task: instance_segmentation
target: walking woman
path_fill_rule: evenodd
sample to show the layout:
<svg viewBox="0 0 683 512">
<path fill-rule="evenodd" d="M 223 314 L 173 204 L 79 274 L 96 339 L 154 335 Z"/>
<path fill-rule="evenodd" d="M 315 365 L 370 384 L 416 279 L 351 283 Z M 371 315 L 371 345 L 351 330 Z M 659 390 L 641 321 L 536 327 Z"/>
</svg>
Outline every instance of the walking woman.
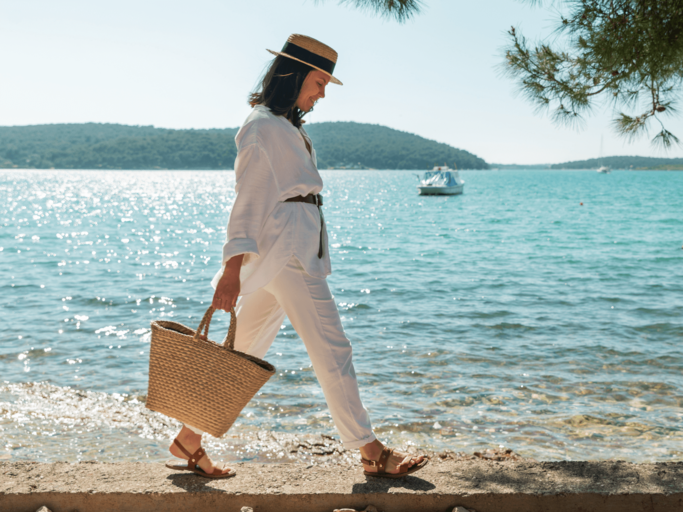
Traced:
<svg viewBox="0 0 683 512">
<path fill-rule="evenodd" d="M 235 166 L 237 195 L 230 214 L 221 268 L 211 284 L 216 288 L 212 306 L 228 312 L 235 306 L 238 322 L 234 349 L 261 358 L 265 357 L 286 315 L 304 342 L 342 442 L 347 449 L 359 449 L 366 474 L 395 478 L 421 469 L 428 461 L 424 456 L 408 456 L 385 447 L 374 435 L 368 414 L 361 401 L 352 360 L 352 347 L 344 332 L 336 305 L 326 280 L 331 271 L 326 228 L 321 209 L 323 183 L 316 166 L 316 158 L 312 143 L 302 126 L 302 119 L 325 94 L 327 83 L 342 84 L 332 75 L 338 56 L 333 49 L 310 37 L 292 34 L 280 52 L 269 51 L 276 56 L 264 77 L 260 90 L 249 97 L 253 110 L 235 137 L 238 150 Z M 173 455 L 188 460 L 188 466 L 169 466 L 216 478 L 232 476 L 236 472 L 222 464 L 214 464 L 201 447 L 201 431 L 186 424 L 169 449 Z"/>
</svg>

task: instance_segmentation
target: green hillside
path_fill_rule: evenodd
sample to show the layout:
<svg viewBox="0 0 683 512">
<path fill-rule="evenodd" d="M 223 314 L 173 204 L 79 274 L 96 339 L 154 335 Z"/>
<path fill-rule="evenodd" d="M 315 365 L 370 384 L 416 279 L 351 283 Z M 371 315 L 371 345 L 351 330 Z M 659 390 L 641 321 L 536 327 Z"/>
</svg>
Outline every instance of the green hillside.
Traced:
<svg viewBox="0 0 683 512">
<path fill-rule="evenodd" d="M 175 130 L 141 126 L 87 123 L 5 127 L 0 127 L 0 168 L 79 169 L 232 169 L 236 153 L 234 139 L 238 128 L 195 130 Z M 391 169 L 426 169 L 445 162 L 463 169 L 485 169 L 489 167 L 485 161 L 465 151 L 411 134 L 376 125 L 347 122 L 307 124 L 307 130 L 314 142 L 317 152 L 319 168 L 324 169 L 331 167 Z"/>
<path fill-rule="evenodd" d="M 75 169 L 195 169 L 232 168 L 236 152 L 233 139 L 238 129 L 208 130 L 173 130 L 142 126 L 88 123 L 84 124 L 61 124 L 15 127 L 0 127 L 0 167 Z"/>
<path fill-rule="evenodd" d="M 378 169 L 430 169 L 435 165 L 456 164 L 459 169 L 489 169 L 488 164 L 482 159 L 468 152 L 409 133 L 392 129 L 384 126 L 351 122 L 328 122 L 324 123 L 306 124 L 305 128 L 314 142 L 320 168 L 356 165 Z"/>
</svg>

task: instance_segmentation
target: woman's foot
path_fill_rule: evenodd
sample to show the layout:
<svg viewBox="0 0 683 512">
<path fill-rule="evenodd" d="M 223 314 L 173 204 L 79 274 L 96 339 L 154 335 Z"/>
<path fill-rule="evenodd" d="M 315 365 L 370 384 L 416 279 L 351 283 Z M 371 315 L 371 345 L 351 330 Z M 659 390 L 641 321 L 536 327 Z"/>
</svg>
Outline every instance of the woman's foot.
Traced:
<svg viewBox="0 0 683 512">
<path fill-rule="evenodd" d="M 393 451 L 386 461 L 386 467 L 382 468 L 386 474 L 399 474 L 404 473 L 414 466 L 422 464 L 425 460 L 424 455 L 414 456 L 396 451 Z M 360 448 L 361 457 L 369 461 L 378 461 L 385 447 L 378 439 Z M 367 473 L 374 473 L 381 472 L 379 467 L 363 463 L 364 469 Z"/>
<path fill-rule="evenodd" d="M 194 432 L 185 426 L 184 426 L 175 439 L 192 455 L 201 447 L 202 436 Z M 216 465 L 211 460 L 208 454 L 204 454 L 196 463 L 206 475 L 212 475 L 217 468 L 219 474 L 227 474 L 232 470 L 220 464 Z M 181 459 L 188 460 L 188 456 L 184 454 L 178 445 L 174 442 L 170 446 L 169 450 L 172 455 Z M 189 460 L 188 465 L 193 464 Z"/>
</svg>

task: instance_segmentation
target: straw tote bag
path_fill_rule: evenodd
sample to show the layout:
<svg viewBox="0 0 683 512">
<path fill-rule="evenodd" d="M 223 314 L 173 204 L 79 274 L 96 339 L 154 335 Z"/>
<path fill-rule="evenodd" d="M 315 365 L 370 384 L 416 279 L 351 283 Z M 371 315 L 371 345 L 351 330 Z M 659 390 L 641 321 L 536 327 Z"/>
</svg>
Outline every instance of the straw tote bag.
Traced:
<svg viewBox="0 0 683 512">
<path fill-rule="evenodd" d="M 237 317 L 232 309 L 229 331 L 222 345 L 208 340 L 209 325 L 215 309 L 209 306 L 196 331 L 177 322 L 156 320 L 152 322 L 148 393 L 146 407 L 218 437 L 227 432 L 246 405 L 276 371 L 271 364 L 256 357 L 234 350 Z M 207 340 L 199 338 L 203 330 Z"/>
</svg>

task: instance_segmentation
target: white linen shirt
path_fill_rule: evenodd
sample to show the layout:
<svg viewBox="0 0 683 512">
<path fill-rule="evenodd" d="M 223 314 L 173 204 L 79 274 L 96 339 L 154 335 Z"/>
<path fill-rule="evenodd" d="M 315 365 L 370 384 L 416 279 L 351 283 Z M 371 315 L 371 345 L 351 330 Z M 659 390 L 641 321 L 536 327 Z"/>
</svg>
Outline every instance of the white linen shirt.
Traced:
<svg viewBox="0 0 683 512">
<path fill-rule="evenodd" d="M 222 266 L 212 281 L 214 289 L 222 275 L 225 263 L 235 255 L 245 254 L 240 274 L 241 295 L 247 295 L 268 284 L 294 255 L 309 275 L 322 278 L 331 273 L 326 226 L 323 226 L 323 258 L 318 258 L 321 227 L 320 209 L 314 204 L 282 201 L 295 196 L 320 193 L 324 185 L 318 172 L 315 151 L 304 129 L 298 129 L 282 116 L 275 116 L 266 106 L 256 105 L 236 135 L 237 155 L 235 162 L 236 196 L 228 221 L 226 242 L 223 247 Z M 311 154 L 306 147 L 304 136 L 311 146 Z"/>
</svg>

